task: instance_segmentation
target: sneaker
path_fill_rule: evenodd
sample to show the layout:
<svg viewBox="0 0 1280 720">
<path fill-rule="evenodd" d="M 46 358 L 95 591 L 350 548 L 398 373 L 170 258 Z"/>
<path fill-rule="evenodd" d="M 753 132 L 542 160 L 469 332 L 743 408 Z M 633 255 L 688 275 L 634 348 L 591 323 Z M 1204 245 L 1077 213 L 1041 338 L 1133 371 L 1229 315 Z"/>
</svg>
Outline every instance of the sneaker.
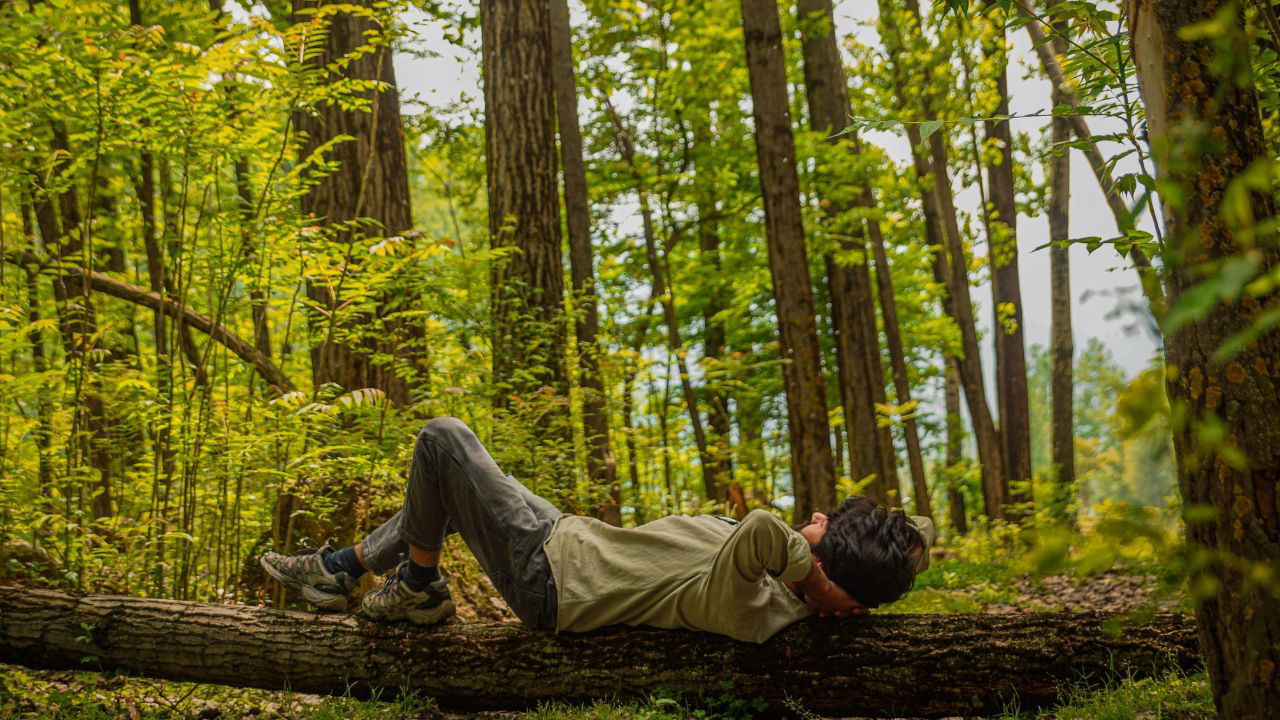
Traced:
<svg viewBox="0 0 1280 720">
<path fill-rule="evenodd" d="M 365 615 L 376 621 L 391 621 L 405 619 L 418 624 L 435 624 L 454 615 L 455 609 L 448 587 L 448 581 L 443 578 L 430 584 L 422 591 L 413 591 L 401 579 L 404 562 L 388 579 L 381 588 L 367 593 L 362 597 L 361 607 Z"/>
<path fill-rule="evenodd" d="M 269 575 L 292 589 L 299 591 L 307 602 L 321 610 L 342 611 L 347 609 L 348 595 L 357 583 L 347 572 L 331 573 L 324 567 L 323 558 L 336 550 L 327 545 L 316 552 L 302 555 L 287 556 L 274 552 L 266 552 L 260 559 L 260 564 Z"/>
</svg>

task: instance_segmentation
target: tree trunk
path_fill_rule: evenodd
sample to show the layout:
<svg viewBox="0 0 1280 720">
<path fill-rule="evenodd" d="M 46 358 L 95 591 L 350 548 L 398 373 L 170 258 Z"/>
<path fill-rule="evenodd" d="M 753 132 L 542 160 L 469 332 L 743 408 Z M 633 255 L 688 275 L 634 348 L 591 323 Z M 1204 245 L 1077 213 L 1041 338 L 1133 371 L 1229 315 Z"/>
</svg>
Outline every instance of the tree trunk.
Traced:
<svg viewBox="0 0 1280 720">
<path fill-rule="evenodd" d="M 874 255 L 878 290 L 895 388 L 897 406 L 904 406 L 912 401 L 900 328 L 897 317 L 893 286 L 883 237 L 879 221 L 873 217 L 868 217 L 868 230 Z M 926 480 L 922 453 L 914 409 L 904 415 L 903 427 L 908 453 L 908 462 L 913 486 L 914 514 L 933 519 L 932 505 Z M 864 206 L 874 207 L 874 201 L 869 184 L 864 189 Z"/>
<path fill-rule="evenodd" d="M 940 274 L 947 293 L 946 305 L 949 313 L 956 323 L 961 337 L 961 347 L 956 359 L 962 389 L 973 427 L 982 475 L 984 511 L 991 518 L 1003 518 L 1004 463 L 1000 440 L 987 402 L 967 269 L 967 259 L 955 206 L 944 138 L 936 131 L 927 140 L 927 156 L 924 141 L 916 125 L 908 125 L 907 134 L 914 150 L 913 157 L 917 175 L 924 178 L 924 186 L 933 188 L 923 200 L 927 219 L 931 205 L 934 209 L 937 227 L 926 232 L 937 234 L 939 252 L 935 256 L 935 278 Z M 908 107 L 908 86 L 917 79 L 911 77 L 903 55 L 906 51 L 901 27 L 882 24 L 882 35 L 895 70 L 895 90 L 901 107 Z M 913 25 L 906 30 L 921 34 L 918 4 L 913 0 L 907 0 L 905 19 Z M 925 95 L 920 106 L 921 118 L 932 121 L 937 116 Z M 896 17 L 889 3 L 880 2 L 882 17 Z"/>
<path fill-rule="evenodd" d="M 950 521 L 953 529 L 959 536 L 967 533 L 967 520 L 964 496 L 960 484 L 960 477 L 964 438 L 960 399 L 960 383 L 957 363 L 954 358 L 947 358 L 945 362 L 945 384 L 946 436 L 945 462 Z"/>
<path fill-rule="evenodd" d="M 640 476 L 637 444 L 635 438 L 637 429 L 633 424 L 632 414 L 634 401 L 633 390 L 639 362 L 652 318 L 652 311 L 656 296 L 652 292 L 638 321 L 631 347 L 631 354 L 625 365 L 623 376 L 622 421 L 622 429 L 627 450 L 629 475 L 632 489 L 634 517 L 636 526 L 644 524 L 646 515 L 643 497 L 643 487 Z"/>
<path fill-rule="evenodd" d="M 434 628 L 371 623 L 351 615 L 325 615 L 242 606 L 109 596 L 77 597 L 54 591 L 0 588 L 0 660 L 40 668 L 121 670 L 174 680 L 366 697 L 378 689 L 413 688 L 451 709 L 523 709 L 544 702 L 575 702 L 622 697 L 643 698 L 658 690 L 695 695 L 730 686 L 735 697 L 763 700 L 776 711 L 799 706 L 810 713 L 890 717 L 929 717 L 996 714 L 1015 701 L 1023 711 L 1056 704 L 1064 687 L 1178 670 L 1193 671 L 1197 664 L 1194 625 L 1184 615 L 1160 614 L 1115 634 L 1106 628 L 1120 616 L 1097 613 L 1037 613 L 994 615 L 883 615 L 839 621 L 807 620 L 791 626 L 764 644 L 743 643 L 710 633 L 617 627 L 585 634 L 531 631 L 516 623 L 450 623 Z"/>
<path fill-rule="evenodd" d="M 669 286 L 666 253 L 659 248 L 648 189 L 637 162 L 634 142 L 631 134 L 607 97 L 604 103 L 615 128 L 615 143 L 623 160 L 628 166 L 635 181 L 647 259 L 652 279 L 652 295 L 661 301 L 669 351 L 676 361 L 682 393 L 689 412 L 690 422 L 699 456 L 706 499 L 717 499 L 719 495 L 715 464 L 709 453 L 708 443 L 687 362 L 680 331 L 674 289 Z"/>
<path fill-rule="evenodd" d="M 556 99 L 571 271 L 579 368 L 579 382 L 583 391 L 583 428 L 587 452 L 588 475 L 593 485 L 607 490 L 607 500 L 596 508 L 597 518 L 614 525 L 621 525 L 621 490 L 616 480 L 615 463 L 610 447 L 608 411 L 598 343 L 599 313 L 595 288 L 593 252 L 590 233 L 589 201 L 577 104 L 577 91 L 572 50 L 568 0 L 553 0 L 551 10 L 551 66 Z"/>
<path fill-rule="evenodd" d="M 703 315 L 704 325 L 703 343 L 704 375 L 706 387 L 708 431 L 707 436 L 709 468 L 717 493 L 707 499 L 729 501 L 727 489 L 732 481 L 733 460 L 730 442 L 731 420 L 729 409 L 730 396 L 719 383 L 709 377 L 723 357 L 726 346 L 725 321 L 717 316 L 725 309 L 730 290 L 722 275 L 714 170 L 706 158 L 714 156 L 715 146 L 707 117 L 696 113 L 692 121 L 695 155 L 694 187 L 699 243 L 699 260 L 711 285 Z"/>
<path fill-rule="evenodd" d="M 1280 332 L 1273 324 L 1227 358 L 1214 356 L 1225 341 L 1248 329 L 1263 311 L 1277 307 L 1277 292 L 1272 288 L 1263 295 L 1233 299 L 1166 337 L 1168 391 L 1176 423 L 1173 436 L 1183 503 L 1186 508 L 1213 508 L 1212 516 L 1187 516 L 1187 537 L 1193 553 L 1204 553 L 1205 561 L 1192 566 L 1191 588 L 1206 588 L 1197 610 L 1200 642 L 1220 717 L 1236 719 L 1273 717 L 1280 704 L 1280 610 L 1273 570 L 1280 565 L 1280 361 Z M 1178 192 L 1163 199 L 1168 231 L 1162 257 L 1171 307 L 1225 261 L 1250 257 L 1262 277 L 1280 268 L 1280 255 L 1273 235 L 1258 237 L 1254 229 L 1274 218 L 1276 205 L 1271 186 L 1245 195 L 1239 203 L 1224 202 L 1230 184 L 1268 157 L 1254 87 L 1234 80 L 1248 70 L 1248 51 L 1236 11 L 1219 0 L 1140 0 L 1129 5 L 1128 24 L 1159 180 Z M 1220 11 L 1231 13 L 1223 35 L 1182 39 L 1181 29 L 1220 21 Z M 1243 456 L 1237 460 L 1205 438 L 1205 426 L 1221 427 L 1222 442 Z M 1222 78 L 1217 62 L 1235 52 L 1232 76 Z M 1225 217 L 1225 210 L 1244 204 L 1249 217 Z M 1188 158 L 1186 148 L 1201 149 Z"/>
<path fill-rule="evenodd" d="M 99 338 L 96 311 L 88 290 L 75 285 L 67 271 L 53 275 L 52 283 L 66 358 L 78 360 L 72 440 L 78 446 L 78 459 L 97 472 L 97 478 L 90 489 L 92 518 L 99 520 L 109 518 L 113 511 L 112 493 L 114 462 L 108 440 L 108 422 L 105 402 L 97 386 L 96 373 L 98 367 L 96 348 Z M 92 264 L 91 235 L 83 223 L 73 178 L 66 191 L 45 196 L 36 206 L 36 219 L 46 251 L 67 265 L 84 267 Z M 60 127 L 53 127 L 51 148 L 62 156 L 54 169 L 60 175 L 68 169 L 71 157 L 66 131 Z M 89 187 L 94 187 L 98 178 L 93 178 Z"/>
<path fill-rule="evenodd" d="M 743 26 L 752 99 L 760 183 L 764 199 L 766 234 L 779 331 L 788 414 L 796 518 L 804 518 L 816 510 L 828 510 L 835 505 L 835 488 L 824 377 L 822 373 L 813 295 L 801 211 L 780 25 L 776 0 L 741 0 Z"/>
<path fill-rule="evenodd" d="M 1058 154 L 1051 159 L 1049 170 L 1050 179 L 1049 218 L 1051 304 L 1051 414 L 1052 460 L 1057 491 L 1053 504 L 1061 520 L 1067 520 L 1067 507 L 1075 491 L 1073 388 L 1073 364 L 1074 348 L 1072 320 L 1069 249 L 1070 149 L 1062 144 Z M 1071 136 L 1070 123 L 1065 117 L 1055 116 L 1051 122 L 1051 141 L 1056 145 L 1068 142 Z M 1055 84 L 1051 97 L 1053 106 L 1071 104 L 1073 100 Z M 1066 38 L 1058 37 L 1053 44 L 1057 53 L 1066 53 Z"/>
<path fill-rule="evenodd" d="M 374 362 L 375 354 L 403 358 L 403 344 L 414 332 L 392 319 L 362 317 L 338 319 L 343 281 L 348 277 L 345 265 L 357 263 L 353 245 L 362 238 L 401 234 L 412 227 L 405 148 L 391 48 L 385 42 L 347 63 L 342 71 L 342 78 L 384 84 L 380 90 L 362 91 L 362 97 L 371 103 L 371 110 L 346 107 L 338 103 L 325 103 L 310 112 L 296 112 L 295 125 L 304 139 L 299 155 L 305 157 L 340 135 L 352 138 L 334 145 L 325 157 L 340 164 L 337 170 L 325 176 L 302 197 L 301 211 L 321 226 L 336 228 L 331 239 L 343 253 L 343 278 L 330 282 L 308 281 L 307 293 L 310 300 L 325 310 L 324 316 L 313 318 L 314 332 L 320 337 L 311 350 L 312 368 L 315 387 L 332 382 L 347 391 L 370 387 L 383 389 L 390 401 L 400 406 L 409 402 L 409 384 L 393 363 Z M 369 34 L 382 34 L 385 29 L 368 17 L 341 11 L 325 15 L 326 30 L 307 41 L 319 53 L 306 61 L 315 68 L 323 67 L 370 43 Z M 327 0 L 293 0 L 295 22 L 315 22 L 316 16 L 300 12 L 336 4 Z M 372 324 L 377 327 L 359 349 L 339 337 L 340 331 Z M 377 314 L 387 314 L 391 300 L 387 297 Z M 370 6 L 370 0 L 362 0 L 361 5 Z"/>
<path fill-rule="evenodd" d="M 509 396 L 527 397 L 545 386 L 562 395 L 565 391 L 563 308 L 564 287 L 557 178 L 556 116 L 551 75 L 551 4 L 513 0 L 480 0 L 485 111 L 486 163 L 490 236 L 493 249 L 507 249 L 491 268 L 493 316 L 493 377 L 496 407 L 509 407 Z"/>
<path fill-rule="evenodd" d="M 54 491 L 53 483 L 54 475 L 51 456 L 53 416 L 49 393 L 41 391 L 36 400 L 36 424 L 32 434 L 36 444 L 40 502 L 41 510 L 53 513 Z M 33 265 L 27 265 L 21 268 L 25 276 L 28 327 L 27 334 L 32 363 L 32 370 L 41 376 L 48 371 L 44 334 L 40 327 L 42 318 L 40 298 L 38 269 Z M 34 246 L 36 239 L 30 204 L 24 193 L 19 210 L 24 238 L 28 244 Z M 37 537 L 48 533 L 41 531 Z"/>
<path fill-rule="evenodd" d="M 830 252 L 825 259 L 831 294 L 832 314 L 840 389 L 850 444 L 851 466 L 855 481 L 874 474 L 876 477 L 866 493 L 881 503 L 897 506 L 902 502 L 891 432 L 879 426 L 876 405 L 886 401 L 868 262 L 850 266 L 841 265 Z M 837 44 L 831 0 L 802 0 L 796 5 L 803 37 L 804 74 L 811 129 L 825 134 L 837 150 L 857 154 L 860 150 L 856 134 L 835 135 L 845 129 L 851 111 L 846 77 Z M 845 178 L 823 178 L 823 205 L 828 219 L 844 216 L 868 198 L 855 196 L 840 201 L 837 190 Z M 860 219 L 843 242 L 845 250 L 858 249 L 866 256 Z"/>
<path fill-rule="evenodd" d="M 1019 516 L 1028 510 L 1031 467 L 1029 409 L 1022 300 L 1020 287 L 1011 128 L 1009 120 L 984 120 L 985 135 L 988 145 L 996 144 L 995 153 L 988 148 L 987 178 L 990 209 L 988 232 L 993 301 L 993 331 L 996 365 L 996 385 L 1005 476 L 1003 488 L 1008 494 L 1004 503 L 1021 505 Z M 998 102 L 993 115 L 1009 115 L 1006 40 L 1003 24 L 1003 12 L 992 8 L 989 16 L 997 26 L 995 39 L 983 43 L 984 59 L 999 69 L 995 80 Z"/>
</svg>

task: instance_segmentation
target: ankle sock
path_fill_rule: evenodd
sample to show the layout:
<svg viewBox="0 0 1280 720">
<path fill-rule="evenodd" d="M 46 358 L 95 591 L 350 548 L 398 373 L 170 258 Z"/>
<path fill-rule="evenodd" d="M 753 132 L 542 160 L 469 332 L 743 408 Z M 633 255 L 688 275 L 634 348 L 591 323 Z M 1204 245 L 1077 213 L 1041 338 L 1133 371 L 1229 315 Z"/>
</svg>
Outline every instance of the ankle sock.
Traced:
<svg viewBox="0 0 1280 720">
<path fill-rule="evenodd" d="M 412 590 L 416 592 L 423 592 L 428 585 L 441 579 L 441 575 L 438 566 L 424 567 L 410 561 L 403 564 L 400 574 L 403 582 Z"/>
<path fill-rule="evenodd" d="M 366 571 L 357 556 L 354 545 L 332 552 L 323 557 L 322 561 L 326 570 L 335 575 L 339 572 L 345 572 L 354 579 L 359 579 Z"/>
</svg>

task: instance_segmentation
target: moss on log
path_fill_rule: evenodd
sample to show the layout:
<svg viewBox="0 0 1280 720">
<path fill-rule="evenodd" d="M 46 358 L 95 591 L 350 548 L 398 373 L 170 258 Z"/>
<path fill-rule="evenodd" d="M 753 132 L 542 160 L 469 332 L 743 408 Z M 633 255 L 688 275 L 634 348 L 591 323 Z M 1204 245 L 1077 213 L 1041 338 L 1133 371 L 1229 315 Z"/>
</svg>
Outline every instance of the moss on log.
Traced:
<svg viewBox="0 0 1280 720">
<path fill-rule="evenodd" d="M 412 688 L 436 698 L 442 706 L 473 709 L 524 708 L 549 700 L 572 701 L 645 695 L 660 689 L 678 693 L 721 692 L 731 683 L 733 695 L 824 714 L 892 716 L 986 715 L 1015 704 L 1025 709 L 1053 704 L 1065 686 L 1098 683 L 1120 674 L 1141 676 L 1199 665 L 1194 624 L 1185 615 L 1161 614 L 1139 620 L 1098 613 L 979 615 L 883 615 L 841 620 L 813 619 L 798 623 L 759 646 L 705 633 L 618 627 L 585 634 L 556 634 L 528 630 L 516 624 L 449 623 L 433 628 L 371 623 L 350 615 L 318 615 L 265 608 L 111 596 L 75 596 L 60 592 L 0 587 L 0 661 L 40 668 L 120 670 L 165 679 L 331 694 L 367 695 L 376 688 Z"/>
</svg>

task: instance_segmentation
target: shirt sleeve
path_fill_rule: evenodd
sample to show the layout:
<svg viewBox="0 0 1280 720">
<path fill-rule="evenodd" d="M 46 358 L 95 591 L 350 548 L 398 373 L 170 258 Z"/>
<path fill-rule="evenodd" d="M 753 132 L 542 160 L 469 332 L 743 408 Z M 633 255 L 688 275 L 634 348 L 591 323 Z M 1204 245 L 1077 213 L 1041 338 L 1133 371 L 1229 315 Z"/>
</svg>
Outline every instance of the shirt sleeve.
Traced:
<svg viewBox="0 0 1280 720">
<path fill-rule="evenodd" d="M 795 582 L 801 580 L 810 572 L 812 565 L 812 554 L 807 540 L 774 515 L 764 510 L 758 509 L 749 513 L 730 536 L 716 558 L 713 573 L 723 573 L 748 582 L 758 582 L 766 573 L 784 582 Z"/>
</svg>

